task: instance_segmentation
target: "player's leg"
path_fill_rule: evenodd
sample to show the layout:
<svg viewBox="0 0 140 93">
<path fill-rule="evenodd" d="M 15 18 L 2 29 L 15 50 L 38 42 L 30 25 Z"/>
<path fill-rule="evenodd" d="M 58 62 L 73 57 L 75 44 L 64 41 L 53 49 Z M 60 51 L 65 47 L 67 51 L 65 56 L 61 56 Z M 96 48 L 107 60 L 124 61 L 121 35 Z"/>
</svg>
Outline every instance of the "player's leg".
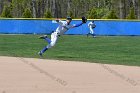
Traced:
<svg viewBox="0 0 140 93">
<path fill-rule="evenodd" d="M 90 27 L 90 34 L 94 37 L 96 37 L 94 31 L 92 27 Z"/>
<path fill-rule="evenodd" d="M 43 53 L 50 48 L 54 46 L 57 40 L 57 34 L 56 33 L 52 33 L 51 36 L 51 41 L 48 37 L 44 38 L 48 43 L 48 45 L 43 48 L 43 49 L 38 53 L 41 57 Z"/>
<path fill-rule="evenodd" d="M 48 42 L 49 45 L 51 42 L 51 40 L 49 39 L 47 35 L 42 35 L 44 36 L 40 36 L 39 39 L 43 39 Z M 38 52 L 38 53 L 41 57 L 43 53 L 47 50 L 48 50 L 47 46 L 45 46 L 42 50 Z"/>
<path fill-rule="evenodd" d="M 37 53 L 41 56 L 42 56 L 45 51 L 48 50 L 47 46 L 45 46 L 42 50 Z"/>
<path fill-rule="evenodd" d="M 47 35 L 42 35 L 44 36 L 40 36 L 39 39 L 43 39 L 49 43 L 51 43 L 51 41 L 48 37 Z"/>
<path fill-rule="evenodd" d="M 96 36 L 95 31 L 94 33 L 94 28 L 93 30 L 93 34 L 92 35 L 94 39 Z"/>
<path fill-rule="evenodd" d="M 51 39 L 50 47 L 52 47 L 56 44 L 58 37 L 58 36 L 57 32 L 54 32 L 53 34 L 52 32 Z"/>
<path fill-rule="evenodd" d="M 94 32 L 91 26 L 90 28 L 90 34 L 93 34 Z"/>
<path fill-rule="evenodd" d="M 49 49 L 50 48 L 51 48 L 56 44 L 58 35 L 57 34 L 56 32 L 55 32 L 51 34 L 51 41 L 49 38 L 45 38 L 45 39 L 48 43 L 49 44 L 45 47 L 47 48 L 44 48 L 45 51 Z M 44 52 L 44 51 L 43 50 L 43 52 Z"/>
</svg>

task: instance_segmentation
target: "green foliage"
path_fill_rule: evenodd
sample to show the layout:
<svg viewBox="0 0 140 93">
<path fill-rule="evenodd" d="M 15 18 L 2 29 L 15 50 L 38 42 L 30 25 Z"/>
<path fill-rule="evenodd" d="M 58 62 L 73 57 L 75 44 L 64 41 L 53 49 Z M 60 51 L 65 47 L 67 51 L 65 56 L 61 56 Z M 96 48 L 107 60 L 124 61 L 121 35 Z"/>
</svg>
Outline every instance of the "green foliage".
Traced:
<svg viewBox="0 0 140 93">
<path fill-rule="evenodd" d="M 136 19 L 136 16 L 134 11 L 134 7 L 131 7 L 130 12 L 126 18 L 127 19 Z"/>
<path fill-rule="evenodd" d="M 74 18 L 73 12 L 71 11 L 70 10 L 67 14 L 67 16 L 71 16 L 69 17 Z"/>
<path fill-rule="evenodd" d="M 30 4 L 29 0 L 13 0 L 11 1 L 12 11 L 13 12 L 13 15 L 14 17 L 22 17 L 23 15 L 22 15 L 25 9 L 28 7 L 26 3 Z M 28 1 L 28 2 L 27 1 Z M 25 2 L 26 2 L 26 3 Z"/>
<path fill-rule="evenodd" d="M 31 10 L 28 8 L 26 8 L 23 13 L 23 18 L 33 18 L 33 16 Z"/>
<path fill-rule="evenodd" d="M 92 8 L 90 11 L 89 10 L 87 15 L 89 19 L 94 19 L 98 18 L 98 16 L 97 12 L 95 8 Z"/>
<path fill-rule="evenodd" d="M 2 16 L 11 17 L 11 15 L 14 17 L 22 17 L 23 15 L 24 10 L 27 8 L 31 9 L 32 10 L 31 14 L 32 12 L 33 17 L 42 17 L 42 16 L 47 18 L 54 17 L 61 17 L 63 18 L 67 16 L 68 15 L 76 18 L 80 18 L 82 16 L 86 16 L 87 14 L 87 18 L 96 18 L 94 19 L 104 18 L 115 19 L 119 17 L 121 18 L 125 18 L 132 19 L 139 18 L 140 14 L 138 10 L 140 9 L 140 0 L 133 0 L 133 3 L 132 0 L 0 0 L 0 6 L 2 6 L 0 10 L 0 14 L 1 12 L 1 10 L 6 11 L 6 13 L 3 13 Z M 7 5 L 9 6 L 12 5 L 12 9 L 7 11 L 3 6 L 4 6 Z M 43 13 L 47 10 L 45 9 L 50 9 L 51 14 L 47 13 Z M 114 13 L 110 10 L 114 9 L 117 10 L 117 13 Z M 133 7 L 133 9 L 130 9 L 130 7 Z M 32 16 L 28 16 L 26 17 L 30 17 Z M 136 7 L 133 6 L 136 5 Z M 112 12 L 107 12 L 110 11 Z M 10 13 L 7 13 L 8 12 Z"/>
<path fill-rule="evenodd" d="M 1 17 L 10 18 L 12 18 L 11 9 L 12 8 L 5 5 L 2 12 Z"/>
<path fill-rule="evenodd" d="M 50 10 L 47 10 L 44 14 L 44 18 L 52 18 L 52 14 Z"/>
<path fill-rule="evenodd" d="M 117 15 L 115 11 L 116 10 L 111 10 L 108 14 L 103 17 L 103 18 L 108 19 L 118 19 Z"/>
<path fill-rule="evenodd" d="M 87 15 L 89 19 L 98 19 L 104 17 L 108 11 L 107 9 L 101 8 L 92 8 L 90 11 L 89 10 Z"/>
<path fill-rule="evenodd" d="M 99 19 L 106 15 L 106 13 L 110 10 L 102 8 L 98 8 L 96 9 L 98 17 L 96 18 L 100 18 Z"/>
</svg>

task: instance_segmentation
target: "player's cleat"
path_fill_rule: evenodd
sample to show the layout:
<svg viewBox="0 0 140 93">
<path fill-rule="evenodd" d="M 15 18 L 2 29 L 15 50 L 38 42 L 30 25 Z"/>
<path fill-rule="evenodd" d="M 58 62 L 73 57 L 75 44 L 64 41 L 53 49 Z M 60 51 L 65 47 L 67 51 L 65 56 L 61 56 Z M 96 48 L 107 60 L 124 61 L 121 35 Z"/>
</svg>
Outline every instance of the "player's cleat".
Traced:
<svg viewBox="0 0 140 93">
<path fill-rule="evenodd" d="M 96 38 L 96 36 L 97 35 L 93 34 L 93 38 Z"/>
<path fill-rule="evenodd" d="M 90 33 L 89 34 L 88 32 L 87 37 L 89 37 Z"/>
<path fill-rule="evenodd" d="M 96 36 L 93 36 L 93 38 L 96 38 Z"/>
<path fill-rule="evenodd" d="M 43 57 L 43 54 L 40 52 L 38 52 L 38 55 L 41 57 Z"/>
<path fill-rule="evenodd" d="M 89 37 L 89 34 L 87 34 L 87 37 Z"/>
<path fill-rule="evenodd" d="M 44 36 L 40 36 L 39 39 L 44 39 L 49 37 L 46 35 L 42 35 Z"/>
</svg>

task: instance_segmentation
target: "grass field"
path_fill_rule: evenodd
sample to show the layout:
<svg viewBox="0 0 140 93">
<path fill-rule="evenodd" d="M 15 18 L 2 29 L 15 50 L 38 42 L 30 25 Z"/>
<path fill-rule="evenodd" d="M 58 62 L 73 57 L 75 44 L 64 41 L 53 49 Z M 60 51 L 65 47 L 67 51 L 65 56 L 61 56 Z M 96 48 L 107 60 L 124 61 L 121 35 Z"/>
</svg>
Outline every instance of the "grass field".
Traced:
<svg viewBox="0 0 140 93">
<path fill-rule="evenodd" d="M 136 36 L 102 36 L 95 38 L 87 38 L 86 36 L 78 35 L 79 36 L 73 35 L 65 35 L 60 37 L 55 47 L 45 52 L 44 57 L 42 58 L 50 59 L 69 60 L 81 61 L 88 62 L 101 63 L 112 64 L 129 65 L 140 66 L 140 37 Z M 25 57 L 40 58 L 37 53 L 48 43 L 43 40 L 38 39 L 38 35 L 0 35 L 0 56 L 12 56 Z"/>
</svg>

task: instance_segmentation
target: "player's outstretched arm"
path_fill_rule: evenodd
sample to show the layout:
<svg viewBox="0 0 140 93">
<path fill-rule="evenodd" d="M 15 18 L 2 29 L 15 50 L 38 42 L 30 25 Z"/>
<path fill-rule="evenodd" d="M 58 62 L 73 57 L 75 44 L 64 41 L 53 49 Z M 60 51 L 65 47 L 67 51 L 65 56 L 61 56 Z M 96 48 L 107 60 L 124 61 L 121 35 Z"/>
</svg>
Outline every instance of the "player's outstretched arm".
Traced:
<svg viewBox="0 0 140 93">
<path fill-rule="evenodd" d="M 81 23 L 75 24 L 74 23 L 73 28 L 76 27 L 78 27 L 82 25 L 83 23 L 82 21 Z"/>
<path fill-rule="evenodd" d="M 55 19 L 55 20 L 58 24 L 62 25 L 64 23 L 59 19 Z"/>
<path fill-rule="evenodd" d="M 82 18 L 82 22 L 74 25 L 73 27 L 78 27 L 87 22 L 86 16 L 85 18 L 84 15 Z"/>
</svg>

